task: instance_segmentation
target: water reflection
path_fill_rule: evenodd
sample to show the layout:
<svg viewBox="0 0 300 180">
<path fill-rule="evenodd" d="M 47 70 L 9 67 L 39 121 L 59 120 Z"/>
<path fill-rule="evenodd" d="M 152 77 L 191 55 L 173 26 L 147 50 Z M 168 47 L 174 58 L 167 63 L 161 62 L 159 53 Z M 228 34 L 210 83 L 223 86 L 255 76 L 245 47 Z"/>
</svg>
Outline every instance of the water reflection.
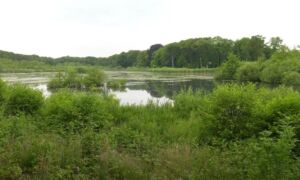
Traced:
<svg viewBox="0 0 300 180">
<path fill-rule="evenodd" d="M 40 84 L 32 86 L 33 88 L 38 90 L 42 92 L 44 96 L 44 97 L 48 97 L 52 94 L 51 93 L 48 89 L 47 84 Z"/>
<path fill-rule="evenodd" d="M 180 73 L 172 74 L 165 73 L 161 74 L 160 73 L 140 72 L 119 72 L 116 71 L 112 72 L 108 72 L 109 78 L 112 79 L 126 79 L 127 81 L 125 91 L 121 91 L 109 90 L 109 93 L 115 95 L 123 105 L 128 104 L 145 104 L 151 101 L 161 104 L 168 102 L 172 102 L 173 97 L 181 90 L 190 88 L 193 90 L 200 90 L 210 92 L 217 86 L 215 82 L 211 78 L 195 74 L 178 74 Z M 48 97 L 52 94 L 47 88 L 47 83 L 54 73 L 8 73 L 6 74 L 1 74 L 2 79 L 3 79 L 9 83 L 22 83 L 27 84 L 43 92 L 44 97 Z M 257 87 L 275 88 L 281 85 L 266 84 L 262 83 L 257 83 Z M 294 86 L 293 88 L 300 91 L 300 86 Z M 220 82 L 217 84 L 231 83 L 227 81 L 225 82 Z"/>
<path fill-rule="evenodd" d="M 126 85 L 125 91 L 116 91 L 110 90 L 110 93 L 114 95 L 119 99 L 121 104 L 125 105 L 126 104 L 142 104 L 142 105 L 146 104 L 150 101 L 160 104 L 169 103 L 173 103 L 172 99 L 180 90 L 185 89 L 192 88 L 190 89 L 195 90 L 212 91 L 215 86 L 214 82 L 212 80 L 202 79 L 194 79 L 190 80 L 168 80 L 170 81 L 165 80 L 161 81 L 157 80 L 135 81 L 129 81 Z"/>
<path fill-rule="evenodd" d="M 121 105 L 134 105 L 132 104 L 139 105 L 144 105 L 150 102 L 150 101 L 158 104 L 173 103 L 172 98 L 181 90 L 190 88 L 194 90 L 199 89 L 205 91 L 212 91 L 215 85 L 213 81 L 209 80 L 194 79 L 192 80 L 181 80 L 177 81 L 173 80 L 167 81 L 166 80 L 162 81 L 157 80 L 137 81 L 130 81 L 126 84 L 126 88 L 122 91 L 109 89 L 109 94 L 113 95 L 119 100 Z M 51 94 L 47 87 L 47 84 L 37 84 L 35 85 L 31 85 L 32 87 L 41 91 L 45 97 L 49 97 Z"/>
<path fill-rule="evenodd" d="M 208 91 L 208 92 L 212 91 L 215 86 L 215 85 L 214 81 L 205 79 L 194 79 L 190 80 L 185 80 L 175 81 L 177 80 L 168 81 L 150 80 L 142 82 L 144 83 L 132 82 L 128 82 L 127 87 L 131 90 L 145 90 L 150 93 L 151 96 L 159 98 L 160 97 L 166 97 L 171 98 L 179 92 L 180 90 L 185 89 L 191 88 L 193 90 L 199 90 Z"/>
<path fill-rule="evenodd" d="M 173 103 L 174 102 L 170 99 L 164 96 L 162 97 L 153 97 L 148 91 L 144 90 L 131 90 L 128 88 L 126 88 L 125 91 L 113 91 L 111 90 L 110 94 L 112 94 L 118 99 L 119 99 L 121 105 L 145 105 L 150 102 L 152 102 L 160 105 L 163 104 L 169 103 Z"/>
</svg>

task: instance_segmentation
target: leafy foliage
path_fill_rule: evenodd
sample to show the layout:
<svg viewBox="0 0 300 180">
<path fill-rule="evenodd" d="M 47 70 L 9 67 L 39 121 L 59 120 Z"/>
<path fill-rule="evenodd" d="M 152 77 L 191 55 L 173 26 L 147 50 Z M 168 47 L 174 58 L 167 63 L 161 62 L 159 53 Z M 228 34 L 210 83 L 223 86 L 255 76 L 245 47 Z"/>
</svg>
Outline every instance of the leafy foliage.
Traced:
<svg viewBox="0 0 300 180">
<path fill-rule="evenodd" d="M 261 65 L 259 63 L 255 62 L 256 63 L 246 63 L 242 65 L 242 66 L 238 68 L 236 73 L 235 75 L 237 80 L 239 81 L 243 81 L 258 82 L 260 81 L 260 73 Z"/>
<path fill-rule="evenodd" d="M 224 79 L 255 82 L 261 81 L 262 82 L 276 84 L 297 85 L 299 84 L 300 62 L 300 51 L 295 49 L 291 50 L 283 48 L 279 51 L 275 52 L 272 57 L 268 60 L 262 60 L 255 62 L 242 62 L 240 66 L 236 65 L 239 63 L 234 63 L 234 61 L 228 61 L 222 65 L 219 69 L 219 73 L 217 73 L 216 79 Z"/>
<path fill-rule="evenodd" d="M 67 132 L 75 132 L 75 133 L 83 131 L 87 128 L 91 128 L 95 130 L 99 130 L 103 128 L 108 125 L 113 118 L 112 113 L 114 107 L 116 107 L 117 102 L 111 98 L 105 98 L 101 96 L 95 95 L 91 95 L 83 93 L 74 94 L 70 92 L 66 91 L 60 91 L 47 99 L 43 111 L 43 115 L 45 118 L 45 123 L 50 126 L 54 126 L 54 129 L 61 129 Z"/>
<path fill-rule="evenodd" d="M 286 74 L 285 72 L 283 79 L 282 78 L 282 83 L 288 85 L 300 85 L 300 73 L 298 72 L 287 72 Z"/>
<path fill-rule="evenodd" d="M 228 60 L 220 67 L 218 72 L 217 73 L 215 78 L 219 80 L 233 80 L 235 77 L 236 72 L 240 65 L 240 59 L 236 56 L 232 54 L 228 57 Z"/>
<path fill-rule="evenodd" d="M 60 73 L 62 72 L 57 73 L 55 77 L 49 82 L 48 87 L 51 89 L 67 88 L 76 89 L 85 89 L 89 90 L 93 88 L 97 88 L 102 86 L 105 80 L 106 76 L 104 72 L 94 68 L 89 68 L 86 74 L 82 74 L 77 71 L 73 69 L 72 69 L 65 73 Z"/>
<path fill-rule="evenodd" d="M 59 91 L 44 100 L 37 91 L 21 85 L 14 86 L 3 84 L 8 92 L 4 94 L 4 105 L 13 104 L 15 108 L 13 113 L 5 113 L 8 106 L 0 107 L 0 179 L 149 179 L 275 179 L 298 179 L 300 175 L 299 145 L 300 135 L 300 93 L 290 88 L 282 87 L 274 89 L 258 88 L 252 84 L 228 84 L 218 86 L 210 95 L 200 91 L 185 90 L 174 97 L 174 104 L 159 105 L 152 103 L 145 106 L 120 106 L 114 98 L 88 92 Z M 35 101 L 24 98 L 23 93 Z"/>
<path fill-rule="evenodd" d="M 10 115 L 25 114 L 30 114 L 32 115 L 36 113 L 41 107 L 44 101 L 42 94 L 40 91 L 32 89 L 23 85 L 18 84 L 11 87 L 5 104 L 5 113 Z"/>
</svg>

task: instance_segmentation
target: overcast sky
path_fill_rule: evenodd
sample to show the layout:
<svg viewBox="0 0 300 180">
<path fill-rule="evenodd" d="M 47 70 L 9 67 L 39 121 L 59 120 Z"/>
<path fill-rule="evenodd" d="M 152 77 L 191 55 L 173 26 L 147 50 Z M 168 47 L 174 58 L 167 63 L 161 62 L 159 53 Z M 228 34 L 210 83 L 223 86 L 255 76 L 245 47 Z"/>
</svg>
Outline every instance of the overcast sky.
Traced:
<svg viewBox="0 0 300 180">
<path fill-rule="evenodd" d="M 151 45 L 157 43 L 165 44 L 190 38 L 213 36 L 221 36 L 226 38 L 235 39 L 258 34 L 266 37 L 279 36 L 283 38 L 284 43 L 292 47 L 300 44 L 300 0 L 294 0 L 0 0 L 0 49 L 20 53 L 56 57 L 68 55 L 75 56 L 99 56 L 103 57 L 133 49 L 142 50 L 147 49 Z"/>
</svg>

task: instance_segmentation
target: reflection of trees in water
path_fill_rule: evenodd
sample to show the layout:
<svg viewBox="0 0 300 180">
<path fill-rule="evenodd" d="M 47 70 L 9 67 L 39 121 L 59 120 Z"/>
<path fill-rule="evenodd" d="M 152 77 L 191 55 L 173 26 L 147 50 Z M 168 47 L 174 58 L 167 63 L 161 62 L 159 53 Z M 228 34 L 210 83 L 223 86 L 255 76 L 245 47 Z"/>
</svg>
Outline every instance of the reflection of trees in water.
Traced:
<svg viewBox="0 0 300 180">
<path fill-rule="evenodd" d="M 214 87 L 215 85 L 213 81 L 209 80 L 192 79 L 194 80 L 184 81 L 171 81 L 165 82 L 167 81 L 151 80 L 147 81 L 146 80 L 144 84 L 135 85 L 128 87 L 129 89 L 136 90 L 145 90 L 150 93 L 153 97 L 160 97 L 165 96 L 169 98 L 171 98 L 181 90 L 184 89 L 192 88 L 194 90 L 198 89 L 206 91 L 211 91 Z"/>
<path fill-rule="evenodd" d="M 200 90 L 208 92 L 212 91 L 213 88 L 217 86 L 217 84 L 222 84 L 231 83 L 233 82 L 219 82 L 217 83 L 211 80 L 195 79 L 191 79 L 193 80 L 185 81 L 169 81 L 151 80 L 145 81 L 145 83 L 132 85 L 128 87 L 129 89 L 134 90 L 145 90 L 151 94 L 151 96 L 156 97 L 161 97 L 165 96 L 169 98 L 171 98 L 175 95 L 181 90 L 189 89 L 190 88 L 193 90 Z M 275 85 L 262 83 L 258 83 L 256 87 L 264 87 L 273 89 L 281 85 Z M 300 91 L 300 86 L 294 86 L 293 88 L 296 90 Z"/>
</svg>

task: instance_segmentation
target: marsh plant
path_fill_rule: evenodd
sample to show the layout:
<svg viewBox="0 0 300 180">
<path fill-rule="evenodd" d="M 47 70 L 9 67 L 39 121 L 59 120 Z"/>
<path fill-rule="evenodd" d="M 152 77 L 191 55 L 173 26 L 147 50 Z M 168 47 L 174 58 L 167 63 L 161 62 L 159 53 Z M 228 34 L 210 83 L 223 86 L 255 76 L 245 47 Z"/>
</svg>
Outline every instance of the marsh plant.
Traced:
<svg viewBox="0 0 300 180">
<path fill-rule="evenodd" d="M 92 90 L 90 89 L 102 87 L 105 81 L 106 77 L 105 73 L 102 71 L 98 69 L 94 68 L 90 68 L 86 70 L 78 69 L 71 69 L 66 72 L 60 72 L 49 82 L 48 87 L 51 89 L 59 89 L 63 88 L 76 89 Z"/>
<path fill-rule="evenodd" d="M 140 105 L 122 106 L 112 97 L 90 92 L 72 92 L 68 90 L 60 90 L 46 99 L 37 91 L 22 85 L 8 85 L 1 81 L 0 93 L 3 97 L 0 115 L 0 179 L 7 179 L 300 179 L 300 143 L 300 93 L 290 88 L 282 87 L 274 89 L 258 88 L 252 84 L 234 84 L 220 85 L 212 92 L 208 94 L 203 92 L 190 90 L 182 91 L 174 97 L 174 105 L 170 104 L 159 105 L 152 103 L 144 106 Z"/>
</svg>

